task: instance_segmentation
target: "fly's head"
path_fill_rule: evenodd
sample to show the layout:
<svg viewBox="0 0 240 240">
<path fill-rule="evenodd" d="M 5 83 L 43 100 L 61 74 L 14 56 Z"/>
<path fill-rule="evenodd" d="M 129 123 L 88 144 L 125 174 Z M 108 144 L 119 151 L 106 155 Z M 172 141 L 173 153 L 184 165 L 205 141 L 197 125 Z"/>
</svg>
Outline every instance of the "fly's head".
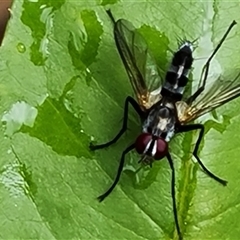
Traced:
<svg viewBox="0 0 240 240">
<path fill-rule="evenodd" d="M 138 153 L 142 155 L 141 161 L 147 164 L 151 163 L 155 160 L 160 160 L 166 156 L 168 152 L 168 141 L 170 140 L 174 133 L 175 120 L 175 116 L 172 109 L 170 104 L 165 103 L 164 105 L 155 106 L 150 113 L 143 125 L 143 131 L 137 138 L 135 144 L 135 148 Z"/>
<path fill-rule="evenodd" d="M 142 157 L 140 161 L 146 164 L 151 164 L 155 160 L 160 160 L 166 156 L 168 152 L 168 144 L 165 140 L 164 138 L 158 137 L 155 136 L 150 133 L 141 133 L 137 138 L 135 142 L 135 148 L 138 153 L 142 155 Z"/>
</svg>

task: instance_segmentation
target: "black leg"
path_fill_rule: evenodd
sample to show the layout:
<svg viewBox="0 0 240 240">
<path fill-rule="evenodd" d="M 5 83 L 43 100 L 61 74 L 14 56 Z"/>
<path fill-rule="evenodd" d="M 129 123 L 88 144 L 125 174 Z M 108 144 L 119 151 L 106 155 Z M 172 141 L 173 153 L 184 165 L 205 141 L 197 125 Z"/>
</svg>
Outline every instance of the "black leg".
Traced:
<svg viewBox="0 0 240 240">
<path fill-rule="evenodd" d="M 117 174 L 115 179 L 112 185 L 111 186 L 105 193 L 98 197 L 98 200 L 101 202 L 111 193 L 117 184 L 119 180 L 123 169 L 125 156 L 127 153 L 134 149 L 134 144 L 131 145 L 125 149 L 122 153 L 121 159 L 119 165 Z"/>
<path fill-rule="evenodd" d="M 198 150 L 202 139 L 204 134 L 204 126 L 201 124 L 190 124 L 192 125 L 181 126 L 179 127 L 178 132 L 186 132 L 194 130 L 200 130 L 200 132 L 193 152 L 194 157 L 195 157 L 202 168 L 209 176 L 220 183 L 225 186 L 227 185 L 227 181 L 220 178 L 215 175 L 207 169 L 201 161 L 199 157 L 198 156 Z"/>
<path fill-rule="evenodd" d="M 172 200 L 173 206 L 174 218 L 176 226 L 177 231 L 179 238 L 179 240 L 182 240 L 182 236 L 181 233 L 178 219 L 177 208 L 175 192 L 175 172 L 173 162 L 170 154 L 168 152 L 167 157 L 168 161 L 172 171 L 172 175 L 171 188 Z"/>
<path fill-rule="evenodd" d="M 211 55 L 208 59 L 204 66 L 202 70 L 201 76 L 200 80 L 201 79 L 200 83 L 201 85 L 197 91 L 190 97 L 188 98 L 187 103 L 189 104 L 193 102 L 204 90 L 205 88 L 206 82 L 208 75 L 210 64 L 210 63 L 212 59 L 216 54 L 225 40 L 227 36 L 233 27 L 236 23 L 236 21 L 233 21 L 222 38 L 217 46 Z"/>
<path fill-rule="evenodd" d="M 93 150 L 101 149 L 109 146 L 117 142 L 118 140 L 123 134 L 127 129 L 128 117 L 128 111 L 129 103 L 132 105 L 135 110 L 139 115 L 142 119 L 144 116 L 144 112 L 143 112 L 138 104 L 132 97 L 128 96 L 125 101 L 124 112 L 123 123 L 122 127 L 117 135 L 110 141 L 106 143 L 98 145 L 92 145 L 94 144 L 90 143 L 90 149 Z"/>
<path fill-rule="evenodd" d="M 110 18 L 114 25 L 116 22 L 114 18 L 110 9 L 109 9 L 107 10 L 106 11 L 106 12 Z"/>
</svg>

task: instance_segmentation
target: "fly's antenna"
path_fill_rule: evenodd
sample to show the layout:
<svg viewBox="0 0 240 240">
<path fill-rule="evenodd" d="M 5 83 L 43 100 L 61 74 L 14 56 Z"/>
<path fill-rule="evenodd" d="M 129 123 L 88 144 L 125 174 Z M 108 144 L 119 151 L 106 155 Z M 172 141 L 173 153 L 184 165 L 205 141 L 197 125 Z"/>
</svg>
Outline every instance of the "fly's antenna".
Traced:
<svg viewBox="0 0 240 240">
<path fill-rule="evenodd" d="M 110 9 L 109 9 L 107 10 L 106 11 L 106 12 L 110 18 L 114 25 L 116 22 L 114 18 Z"/>
</svg>

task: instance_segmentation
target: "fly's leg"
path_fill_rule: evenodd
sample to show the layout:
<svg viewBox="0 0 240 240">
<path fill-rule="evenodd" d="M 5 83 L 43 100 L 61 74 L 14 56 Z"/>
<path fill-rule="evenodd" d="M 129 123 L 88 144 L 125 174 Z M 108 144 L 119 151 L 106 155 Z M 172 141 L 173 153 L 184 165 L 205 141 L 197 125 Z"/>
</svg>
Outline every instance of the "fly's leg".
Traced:
<svg viewBox="0 0 240 240">
<path fill-rule="evenodd" d="M 131 104 L 135 110 L 139 115 L 142 119 L 144 116 L 144 112 L 143 112 L 138 104 L 132 97 L 128 96 L 125 101 L 124 114 L 122 127 L 117 135 L 110 141 L 106 143 L 98 145 L 92 145 L 94 144 L 90 143 L 90 148 L 91 150 L 95 150 L 105 148 L 117 142 L 121 136 L 125 133 L 127 129 L 128 117 L 128 112 L 129 104 Z"/>
<path fill-rule="evenodd" d="M 221 184 L 225 186 L 227 185 L 227 181 L 222 179 L 218 177 L 207 169 L 201 161 L 199 157 L 198 156 L 198 150 L 202 139 L 204 134 L 204 126 L 201 124 L 190 124 L 192 125 L 180 126 L 178 130 L 179 133 L 184 132 L 188 132 L 194 130 L 200 130 L 198 138 L 193 152 L 194 157 L 195 157 L 202 168 L 208 176 L 209 176 Z"/>
<path fill-rule="evenodd" d="M 113 190 L 117 184 L 119 180 L 123 169 L 125 157 L 125 155 L 129 152 L 134 149 L 134 144 L 132 144 L 123 151 L 122 154 L 118 169 L 117 174 L 113 183 L 110 187 L 105 193 L 98 197 L 99 202 L 102 202 Z"/>
<path fill-rule="evenodd" d="M 110 18 L 114 25 L 116 22 L 114 18 L 110 9 L 109 9 L 107 10 L 106 11 L 106 12 Z"/>
<path fill-rule="evenodd" d="M 187 103 L 190 104 L 203 92 L 205 88 L 206 82 L 208 75 L 210 64 L 210 63 L 212 59 L 216 54 L 222 45 L 226 38 L 230 32 L 234 25 L 236 25 L 236 21 L 234 20 L 231 24 L 222 38 L 217 46 L 214 50 L 210 57 L 209 57 L 207 61 L 203 67 L 201 75 L 200 86 L 196 92 L 190 97 L 187 99 Z"/>
<path fill-rule="evenodd" d="M 180 229 L 180 225 L 179 225 L 177 209 L 175 189 L 175 174 L 174 165 L 170 154 L 168 153 L 166 157 L 167 157 L 172 173 L 171 187 L 171 191 L 173 207 L 174 218 L 176 226 L 177 231 L 179 238 L 179 240 L 182 240 L 182 237 Z"/>
<path fill-rule="evenodd" d="M 123 134 L 127 129 L 128 117 L 128 108 L 130 103 L 142 119 L 145 115 L 138 104 L 132 97 L 128 96 L 125 101 L 124 112 L 123 122 L 122 127 L 117 135 L 110 141 L 106 143 L 98 145 L 94 145 L 90 144 L 90 149 L 93 150 L 101 149 L 109 146 L 117 142 L 118 140 Z M 118 171 L 115 179 L 113 183 L 110 187 L 105 193 L 98 197 L 98 199 L 100 202 L 104 200 L 113 190 L 117 184 L 119 180 L 123 169 L 125 157 L 125 155 L 129 152 L 134 149 L 135 144 L 132 144 L 123 151 L 122 154 L 118 169 Z"/>
</svg>

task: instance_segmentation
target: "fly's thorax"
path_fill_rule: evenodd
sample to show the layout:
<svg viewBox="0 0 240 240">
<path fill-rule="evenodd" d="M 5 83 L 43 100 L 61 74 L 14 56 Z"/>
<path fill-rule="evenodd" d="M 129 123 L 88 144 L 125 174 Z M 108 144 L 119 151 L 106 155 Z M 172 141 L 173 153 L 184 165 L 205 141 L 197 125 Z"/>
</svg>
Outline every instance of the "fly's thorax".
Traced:
<svg viewBox="0 0 240 240">
<path fill-rule="evenodd" d="M 146 120 L 144 121 L 143 126 L 143 132 L 152 134 L 153 136 L 160 137 L 164 139 L 168 142 L 173 137 L 175 129 L 176 117 L 175 109 L 172 103 L 168 102 L 164 104 L 163 103 L 159 103 L 159 105 L 155 105 L 151 111 L 150 112 Z"/>
<path fill-rule="evenodd" d="M 191 42 L 187 41 L 186 41 L 182 43 L 177 52 L 175 52 L 170 66 L 166 74 L 165 79 L 165 83 L 163 84 L 163 88 L 169 91 L 174 94 L 183 96 L 182 95 L 188 82 L 188 77 L 193 61 L 192 53 L 193 51 L 193 46 Z M 179 96 L 177 100 L 180 100 Z M 164 94 L 164 90 L 162 91 Z"/>
</svg>

